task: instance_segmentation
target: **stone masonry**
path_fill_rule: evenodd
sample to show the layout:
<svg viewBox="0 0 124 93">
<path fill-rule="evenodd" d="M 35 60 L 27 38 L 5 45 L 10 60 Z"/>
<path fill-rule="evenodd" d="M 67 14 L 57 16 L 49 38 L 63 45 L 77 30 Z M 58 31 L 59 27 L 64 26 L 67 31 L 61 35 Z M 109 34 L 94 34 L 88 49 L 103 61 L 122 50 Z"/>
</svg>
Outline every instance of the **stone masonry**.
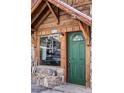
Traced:
<svg viewBox="0 0 124 93">
<path fill-rule="evenodd" d="M 61 67 L 51 66 L 38 66 L 35 74 L 32 75 L 32 83 L 33 81 L 37 83 L 37 85 L 41 85 L 45 87 L 52 88 L 59 85 L 64 84 L 64 71 Z"/>
</svg>

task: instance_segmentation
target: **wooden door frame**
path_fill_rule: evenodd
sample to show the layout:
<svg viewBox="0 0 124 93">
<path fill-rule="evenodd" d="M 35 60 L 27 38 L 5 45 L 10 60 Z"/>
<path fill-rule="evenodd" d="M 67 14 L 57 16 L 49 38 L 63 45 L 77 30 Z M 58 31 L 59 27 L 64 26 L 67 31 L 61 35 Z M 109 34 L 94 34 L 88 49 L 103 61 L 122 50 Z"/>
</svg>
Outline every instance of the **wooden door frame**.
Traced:
<svg viewBox="0 0 124 93">
<path fill-rule="evenodd" d="M 90 74 L 91 70 L 90 69 L 91 55 L 91 49 L 90 38 L 90 34 L 89 29 L 87 25 L 81 25 L 83 24 L 79 22 L 80 29 L 82 32 L 85 39 L 85 50 L 86 48 L 85 54 L 86 52 L 85 57 L 86 55 L 85 62 L 85 71 L 86 79 L 85 77 L 86 81 L 85 86 L 87 87 L 91 87 L 91 82 L 90 81 L 91 77 Z M 65 81 L 68 82 L 68 32 L 66 32 L 65 37 L 64 37 L 66 41 L 66 46 L 65 44 L 66 49 L 65 47 L 66 54 L 65 52 L 66 55 L 65 64 L 64 70 L 65 68 Z"/>
<path fill-rule="evenodd" d="M 91 43 L 90 39 L 91 41 L 90 37 L 91 31 L 89 29 L 88 25 L 85 24 L 80 22 L 80 20 L 78 23 L 80 27 L 80 29 L 82 32 L 84 36 L 86 44 L 85 43 L 86 55 L 86 87 L 91 87 L 91 82 L 90 81 L 91 77 L 90 72 L 91 74 L 90 64 L 91 66 L 90 62 L 91 64 Z"/>
</svg>

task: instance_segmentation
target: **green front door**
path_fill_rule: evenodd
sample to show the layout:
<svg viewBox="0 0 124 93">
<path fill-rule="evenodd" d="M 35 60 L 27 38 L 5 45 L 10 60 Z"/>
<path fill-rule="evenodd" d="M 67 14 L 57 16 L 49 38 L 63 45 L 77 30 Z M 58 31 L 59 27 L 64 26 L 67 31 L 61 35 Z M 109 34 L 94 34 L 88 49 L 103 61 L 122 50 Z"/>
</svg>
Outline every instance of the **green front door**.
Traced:
<svg viewBox="0 0 124 93">
<path fill-rule="evenodd" d="M 82 32 L 71 32 L 73 33 L 68 33 L 68 80 L 69 82 L 74 84 L 85 85 L 85 41 L 83 37 Z"/>
</svg>

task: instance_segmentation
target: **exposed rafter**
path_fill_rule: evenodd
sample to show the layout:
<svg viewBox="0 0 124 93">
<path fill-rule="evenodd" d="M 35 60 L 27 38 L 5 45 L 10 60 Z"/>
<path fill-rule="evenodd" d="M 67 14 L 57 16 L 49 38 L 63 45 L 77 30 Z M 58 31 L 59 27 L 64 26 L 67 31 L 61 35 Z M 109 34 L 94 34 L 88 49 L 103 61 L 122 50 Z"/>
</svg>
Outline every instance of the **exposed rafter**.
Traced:
<svg viewBox="0 0 124 93">
<path fill-rule="evenodd" d="M 32 28 L 31 27 L 31 31 L 38 31 L 36 29 Z"/>
<path fill-rule="evenodd" d="M 46 7 L 48 5 L 44 4 L 37 14 L 36 13 L 35 17 L 32 18 L 31 23 L 32 23 L 36 20 Z"/>
<path fill-rule="evenodd" d="M 51 5 L 50 6 L 49 2 L 46 2 L 46 3 L 48 6 L 51 12 L 55 18 L 57 22 L 58 23 L 59 23 L 59 19 Z"/>
<path fill-rule="evenodd" d="M 44 15 L 38 22 L 35 26 L 34 28 L 38 28 L 42 22 L 46 19 L 51 12 L 49 9 Z"/>
<path fill-rule="evenodd" d="M 67 4 L 66 3 L 59 0 L 37 0 L 37 1 L 32 8 L 32 14 L 34 13 L 35 14 L 33 11 L 39 9 L 38 12 L 39 10 L 41 11 L 37 13 L 32 19 L 32 27 L 36 28 L 39 27 L 42 22 L 46 19 L 51 12 L 52 12 L 52 13 L 59 24 L 59 9 L 60 9 L 75 17 L 77 17 L 75 18 L 90 26 L 92 25 L 92 18 L 81 12 Z M 48 2 L 46 4 L 44 3 L 46 5 L 41 6 L 43 7 L 41 8 L 42 7 L 38 8 L 38 5 L 40 5 L 40 3 L 44 2 L 44 1 Z M 58 8 L 58 11 L 55 12 L 54 8 L 49 4 L 52 4 Z M 42 12 L 45 10 L 45 6 L 48 6 L 49 9 L 44 13 Z M 35 10 L 34 8 L 35 6 Z M 42 13 L 44 14 L 41 14 Z M 41 16 L 42 15 L 44 16 Z"/>
<path fill-rule="evenodd" d="M 58 21 L 58 25 L 60 22 L 60 10 L 57 6 L 57 13 Z"/>
<path fill-rule="evenodd" d="M 35 10 L 40 4 L 43 0 L 35 0 L 35 1 L 32 6 L 31 8 L 31 12 L 32 14 Z"/>
<path fill-rule="evenodd" d="M 62 10 L 67 12 L 68 13 L 72 15 L 72 14 L 76 16 L 77 16 L 78 19 L 90 26 L 91 26 L 92 22 L 92 18 L 81 12 L 67 4 L 66 3 L 59 0 L 48 0 L 49 2 L 58 7 Z"/>
<path fill-rule="evenodd" d="M 90 38 L 88 34 L 84 28 L 84 27 L 80 21 L 78 23 L 80 27 L 81 31 L 82 31 L 85 38 L 85 40 L 90 40 Z"/>
</svg>

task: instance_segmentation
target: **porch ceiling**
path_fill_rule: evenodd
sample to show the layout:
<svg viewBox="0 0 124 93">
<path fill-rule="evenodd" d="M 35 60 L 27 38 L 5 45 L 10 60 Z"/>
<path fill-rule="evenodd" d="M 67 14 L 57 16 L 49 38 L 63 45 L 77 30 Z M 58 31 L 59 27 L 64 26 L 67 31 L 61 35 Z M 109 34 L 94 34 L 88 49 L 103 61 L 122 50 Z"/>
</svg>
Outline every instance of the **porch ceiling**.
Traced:
<svg viewBox="0 0 124 93">
<path fill-rule="evenodd" d="M 58 0 L 34 0 L 34 3 L 32 4 L 31 15 L 31 19 L 32 17 L 31 22 L 31 27 L 35 29 L 38 28 L 39 25 L 42 24 L 42 23 L 48 16 L 51 12 L 51 10 L 49 8 L 48 4 L 45 2 L 47 1 L 53 5 L 54 7 L 52 8 L 55 8 L 55 6 L 59 8 L 64 11 L 73 16 L 79 20 L 83 22 L 89 26 L 93 25 L 92 24 L 92 18 L 83 13 L 67 4 L 62 1 Z"/>
</svg>

